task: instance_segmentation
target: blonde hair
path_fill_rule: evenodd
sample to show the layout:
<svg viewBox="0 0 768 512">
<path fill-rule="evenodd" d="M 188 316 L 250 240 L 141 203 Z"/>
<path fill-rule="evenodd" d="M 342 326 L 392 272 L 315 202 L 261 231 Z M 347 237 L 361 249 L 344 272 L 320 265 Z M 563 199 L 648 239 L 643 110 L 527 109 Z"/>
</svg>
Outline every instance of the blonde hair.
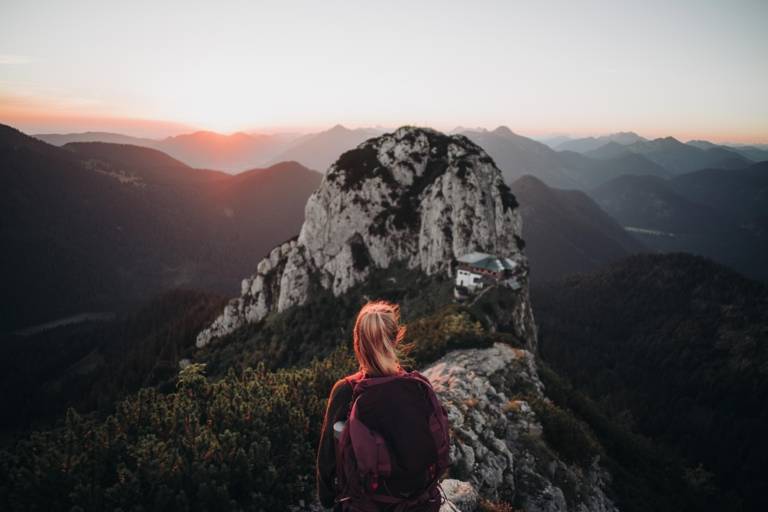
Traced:
<svg viewBox="0 0 768 512">
<path fill-rule="evenodd" d="M 384 301 L 372 301 L 364 305 L 358 314 L 353 331 L 354 351 L 361 370 L 368 375 L 376 376 L 391 375 L 400 371 L 400 366 L 398 354 L 398 347 L 405 335 L 405 327 L 399 324 L 400 314 L 398 305 Z"/>
</svg>

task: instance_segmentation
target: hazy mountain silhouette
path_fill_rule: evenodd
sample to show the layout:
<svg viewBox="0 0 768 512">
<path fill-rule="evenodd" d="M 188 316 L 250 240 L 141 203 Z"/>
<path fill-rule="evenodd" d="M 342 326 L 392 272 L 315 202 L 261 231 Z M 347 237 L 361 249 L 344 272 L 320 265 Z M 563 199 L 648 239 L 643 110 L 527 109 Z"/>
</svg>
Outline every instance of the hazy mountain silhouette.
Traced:
<svg viewBox="0 0 768 512">
<path fill-rule="evenodd" d="M 731 216 L 740 223 L 742 228 L 749 228 L 764 236 L 768 236 L 768 176 L 768 161 L 755 164 L 744 169 L 706 169 L 678 176 L 670 180 L 670 185 L 674 190 L 699 203 L 706 205 Z"/>
<path fill-rule="evenodd" d="M 606 211 L 624 226 L 641 229 L 632 233 L 647 246 L 660 251 L 682 251 L 705 255 L 751 276 L 762 279 L 768 278 L 764 262 L 768 254 L 768 208 L 764 199 L 768 193 L 768 163 L 763 162 L 744 169 L 702 170 L 681 175 L 668 180 L 650 176 L 622 176 L 589 191 L 590 196 Z"/>
<path fill-rule="evenodd" d="M 232 293 L 238 290 L 240 278 L 251 271 L 252 261 L 279 242 L 296 234 L 303 220 L 304 202 L 320 182 L 320 175 L 292 162 L 231 177 L 222 172 L 193 169 L 158 151 L 140 147 L 102 143 L 73 143 L 59 149 L 6 126 L 0 126 L 1 233 L 5 250 L 2 272 L 4 287 L 0 332 L 88 310 L 116 308 L 166 289 L 187 286 Z"/>
<path fill-rule="evenodd" d="M 544 144 L 516 134 L 506 127 L 500 127 L 492 131 L 468 131 L 463 134 L 485 149 L 502 171 L 507 182 L 511 183 L 522 176 L 528 174 L 535 176 L 550 186 L 558 188 L 587 190 L 623 174 L 646 174 L 665 176 L 670 175 L 664 168 L 640 155 L 624 154 L 607 160 L 590 158 L 573 151 L 556 151 Z"/>
<path fill-rule="evenodd" d="M 614 261 L 633 253 L 644 250 L 643 246 L 623 229 L 615 220 L 608 215 L 590 198 L 583 191 L 552 189 L 536 177 L 526 175 L 515 181 L 509 186 L 520 204 L 520 210 L 523 220 L 523 237 L 526 241 L 526 250 L 531 266 L 531 278 L 535 283 L 558 278 L 570 273 L 590 271 L 606 263 Z"/>
<path fill-rule="evenodd" d="M 563 164 L 558 154 L 546 145 L 529 138 L 514 133 L 507 126 L 500 126 L 492 131 L 479 130 L 475 131 L 466 131 L 461 133 L 483 148 L 493 159 L 502 172 L 507 183 L 511 183 L 522 176 L 528 174 L 535 176 L 551 186 L 562 188 L 578 188 L 578 180 L 571 176 Z"/>
<path fill-rule="evenodd" d="M 247 134 L 240 132 L 228 135 L 207 131 L 194 132 L 164 139 L 155 147 L 195 167 L 219 169 L 231 172 L 240 171 L 257 166 L 264 165 L 272 160 L 293 138 L 289 136 L 281 135 Z"/>
<path fill-rule="evenodd" d="M 307 167 L 324 173 L 331 164 L 344 152 L 354 148 L 366 140 L 382 133 L 379 129 L 368 128 L 348 129 L 340 124 L 328 130 L 303 136 L 292 142 L 289 147 L 272 159 L 274 161 L 296 161 Z"/>
<path fill-rule="evenodd" d="M 667 178 L 672 175 L 667 169 L 641 155 L 632 153 L 625 153 L 613 157 L 601 158 L 591 158 L 585 155 L 569 151 L 558 152 L 560 160 L 574 178 L 578 180 L 579 188 L 587 190 L 622 175 L 648 175 Z"/>
<path fill-rule="evenodd" d="M 583 152 L 582 154 L 587 157 L 604 160 L 605 159 L 610 159 L 635 154 L 627 149 L 626 145 L 613 141 L 612 141 L 594 149 Z"/>
<path fill-rule="evenodd" d="M 223 172 L 204 169 L 193 169 L 184 163 L 159 150 L 132 145 L 100 142 L 71 142 L 61 147 L 79 156 L 87 164 L 97 166 L 106 162 L 120 169 L 129 170 L 130 174 L 141 180 L 143 184 L 150 183 L 158 185 L 165 184 L 194 183 L 202 181 L 219 180 L 226 178 L 227 174 Z"/>
<path fill-rule="evenodd" d="M 738 169 L 751 165 L 752 161 L 733 151 L 720 147 L 704 149 L 685 144 L 672 137 L 667 137 L 646 141 L 640 141 L 624 146 L 627 151 L 640 154 L 669 170 L 675 174 L 680 174 L 706 168 Z"/>
<path fill-rule="evenodd" d="M 536 137 L 531 137 L 538 141 L 545 144 L 551 148 L 554 149 L 559 145 L 569 141 L 574 140 L 572 137 L 564 135 L 552 135 L 554 136 Z"/>
<path fill-rule="evenodd" d="M 275 155 L 286 148 L 297 136 L 292 134 L 249 134 L 240 132 L 229 135 L 208 131 L 199 131 L 160 139 L 137 138 L 119 134 L 104 132 L 92 132 L 65 134 L 39 134 L 34 136 L 51 144 L 61 146 L 74 142 L 103 142 L 147 147 L 160 150 L 192 167 L 223 170 L 232 173 L 263 165 L 272 160 Z"/>
<path fill-rule="evenodd" d="M 747 145 L 740 146 L 724 145 L 719 145 L 703 140 L 694 140 L 686 142 L 687 144 L 701 149 L 708 149 L 719 148 L 738 153 L 744 157 L 757 162 L 768 161 L 768 149 L 762 147 Z"/>
<path fill-rule="evenodd" d="M 105 142 L 119 144 L 129 144 L 138 146 L 153 147 L 160 142 L 155 139 L 135 137 L 117 133 L 88 131 L 90 132 L 59 134 L 54 133 L 46 134 L 34 134 L 32 136 L 50 144 L 57 146 L 62 146 L 68 143 L 75 142 Z"/>
<path fill-rule="evenodd" d="M 692 141 L 685 144 L 672 137 L 658 138 L 651 141 L 631 132 L 624 132 L 600 137 L 591 137 L 566 141 L 555 146 L 558 151 L 573 151 L 595 159 L 613 159 L 632 153 L 642 155 L 676 175 L 705 168 L 719 168 L 728 169 L 743 168 L 752 162 L 768 159 L 768 153 L 759 148 L 749 146 L 741 148 L 717 145 L 707 141 Z"/>
<path fill-rule="evenodd" d="M 584 153 L 588 151 L 594 150 L 609 143 L 613 142 L 623 146 L 641 141 L 645 141 L 646 139 L 633 132 L 619 132 L 612 134 L 596 137 L 590 137 L 567 140 L 555 145 L 553 148 L 559 151 L 572 151 L 580 153 Z"/>
<path fill-rule="evenodd" d="M 614 179 L 592 190 L 589 194 L 602 208 L 623 225 L 678 234 L 721 233 L 732 227 L 732 219 L 725 219 L 721 213 L 712 208 L 695 202 L 675 190 L 668 180 L 653 176 L 626 175 Z"/>
</svg>

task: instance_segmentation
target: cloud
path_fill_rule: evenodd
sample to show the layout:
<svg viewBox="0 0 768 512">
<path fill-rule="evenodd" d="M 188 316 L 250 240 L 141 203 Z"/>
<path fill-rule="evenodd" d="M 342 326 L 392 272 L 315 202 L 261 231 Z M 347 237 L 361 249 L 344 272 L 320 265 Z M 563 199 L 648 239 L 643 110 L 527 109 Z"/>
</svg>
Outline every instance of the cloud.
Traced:
<svg viewBox="0 0 768 512">
<path fill-rule="evenodd" d="M 6 55 L 0 54 L 0 65 L 26 64 L 32 62 L 31 58 L 27 56 L 17 55 Z"/>
</svg>

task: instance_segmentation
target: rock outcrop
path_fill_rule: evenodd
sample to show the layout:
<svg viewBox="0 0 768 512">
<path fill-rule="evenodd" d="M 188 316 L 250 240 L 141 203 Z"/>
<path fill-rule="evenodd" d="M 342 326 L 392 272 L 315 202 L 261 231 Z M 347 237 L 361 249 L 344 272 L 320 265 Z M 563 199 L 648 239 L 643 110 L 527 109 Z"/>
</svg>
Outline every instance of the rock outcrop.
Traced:
<svg viewBox="0 0 768 512">
<path fill-rule="evenodd" d="M 248 323 L 257 322 L 273 311 L 281 311 L 309 300 L 314 286 L 320 286 L 338 296 L 365 279 L 373 268 L 386 268 L 398 261 L 429 275 L 452 272 L 455 258 L 473 251 L 487 252 L 514 259 L 527 269 L 527 262 L 521 250 L 521 223 L 516 201 L 491 158 L 479 147 L 461 135 L 450 136 L 428 129 L 403 127 L 392 133 L 372 139 L 345 153 L 330 167 L 317 191 L 308 200 L 305 210 L 305 220 L 298 237 L 275 248 L 258 264 L 256 274 L 242 281 L 241 297 L 232 300 L 213 324 L 198 335 L 197 346 L 202 347 Z M 535 344 L 535 329 L 528 299 L 527 277 L 523 276 L 522 299 L 511 316 L 519 319 L 520 332 L 531 345 Z"/>
<path fill-rule="evenodd" d="M 459 350 L 451 352 L 423 371 L 430 380 L 447 410 L 453 433 L 451 478 L 466 482 L 463 486 L 454 480 L 449 481 L 446 495 L 456 506 L 445 505 L 443 510 L 465 510 L 478 493 L 486 499 L 506 501 L 529 512 L 560 512 L 571 511 L 614 512 L 618 510 L 606 493 L 610 477 L 596 459 L 586 468 L 564 462 L 544 441 L 542 425 L 528 402 L 515 396 L 525 396 L 545 400 L 544 387 L 539 379 L 534 357 L 531 352 L 498 343 L 491 348 Z"/>
</svg>

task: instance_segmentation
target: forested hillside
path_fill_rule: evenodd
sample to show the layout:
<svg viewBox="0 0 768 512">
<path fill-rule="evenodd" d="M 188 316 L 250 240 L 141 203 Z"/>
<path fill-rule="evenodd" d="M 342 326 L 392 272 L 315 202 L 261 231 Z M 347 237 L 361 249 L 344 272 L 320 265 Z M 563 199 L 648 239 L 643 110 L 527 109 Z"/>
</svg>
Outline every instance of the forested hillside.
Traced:
<svg viewBox="0 0 768 512">
<path fill-rule="evenodd" d="M 540 355 L 575 386 L 593 398 L 615 420 L 686 460 L 701 482 L 714 488 L 715 502 L 727 510 L 762 510 L 767 504 L 763 487 L 768 448 L 764 433 L 768 427 L 768 315 L 768 289 L 762 284 L 748 279 L 706 259 L 684 254 L 634 256 L 598 272 L 572 277 L 534 289 L 533 299 L 540 328 Z"/>
<path fill-rule="evenodd" d="M 285 163 L 232 176 L 216 171 L 193 169 L 155 149 L 106 143 L 73 143 L 64 148 L 54 147 L 6 126 L 0 126 L 0 233 L 5 249 L 0 275 L 6 291 L 0 300 L 0 334 L 86 312 L 97 311 L 122 312 L 143 303 L 156 294 L 182 287 L 232 294 L 237 290 L 242 276 L 250 272 L 252 263 L 274 245 L 297 234 L 303 220 L 305 200 L 317 186 L 321 176 L 295 163 Z"/>
</svg>

